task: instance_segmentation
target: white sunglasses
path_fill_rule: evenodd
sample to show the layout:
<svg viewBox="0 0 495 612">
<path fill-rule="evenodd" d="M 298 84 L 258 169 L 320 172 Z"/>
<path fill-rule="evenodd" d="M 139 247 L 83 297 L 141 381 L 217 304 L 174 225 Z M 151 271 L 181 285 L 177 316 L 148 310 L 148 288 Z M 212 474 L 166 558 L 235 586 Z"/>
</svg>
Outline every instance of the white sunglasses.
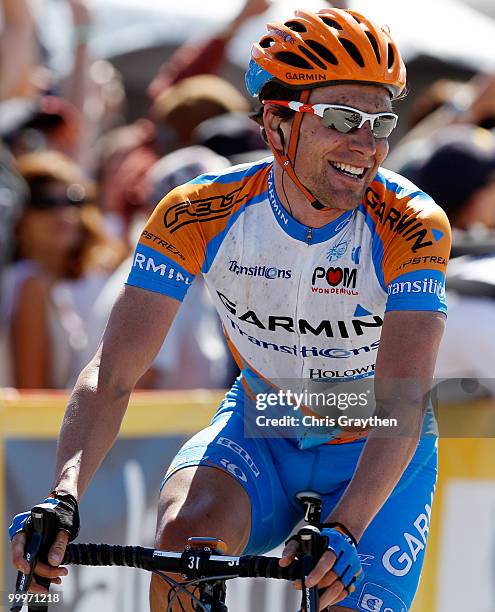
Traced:
<svg viewBox="0 0 495 612">
<path fill-rule="evenodd" d="M 398 116 L 392 112 L 370 114 L 355 108 L 341 105 L 329 104 L 306 104 L 295 101 L 269 100 L 264 100 L 263 103 L 269 103 L 288 108 L 297 112 L 303 112 L 317 115 L 322 119 L 322 123 L 325 127 L 335 129 L 341 133 L 348 133 L 353 130 L 361 128 L 368 120 L 369 122 L 373 136 L 378 139 L 388 137 L 396 126 L 398 120 Z"/>
</svg>

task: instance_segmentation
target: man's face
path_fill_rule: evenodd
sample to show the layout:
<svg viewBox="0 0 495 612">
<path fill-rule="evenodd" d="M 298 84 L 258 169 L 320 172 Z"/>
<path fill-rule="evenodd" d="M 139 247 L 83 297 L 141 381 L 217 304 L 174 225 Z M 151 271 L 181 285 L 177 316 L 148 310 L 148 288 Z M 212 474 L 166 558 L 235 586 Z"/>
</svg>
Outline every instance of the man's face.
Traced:
<svg viewBox="0 0 495 612">
<path fill-rule="evenodd" d="M 295 164 L 295 170 L 299 179 L 324 206 L 350 211 L 358 206 L 366 189 L 376 174 L 379 167 L 388 153 L 388 139 L 377 139 L 373 136 L 369 122 L 362 127 L 345 134 L 324 126 L 318 116 L 305 113 L 301 126 Z M 388 112 L 392 110 L 390 96 L 384 87 L 353 84 L 344 84 L 312 89 L 309 104 L 325 103 L 345 105 L 370 113 Z M 361 176 L 349 175 L 334 165 L 344 164 L 365 170 Z"/>
</svg>

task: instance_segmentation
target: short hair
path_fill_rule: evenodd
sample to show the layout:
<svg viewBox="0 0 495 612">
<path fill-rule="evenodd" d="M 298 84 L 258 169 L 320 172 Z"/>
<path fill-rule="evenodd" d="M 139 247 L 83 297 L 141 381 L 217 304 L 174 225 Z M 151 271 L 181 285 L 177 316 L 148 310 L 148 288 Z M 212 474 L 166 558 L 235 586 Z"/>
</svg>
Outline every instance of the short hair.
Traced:
<svg viewBox="0 0 495 612">
<path fill-rule="evenodd" d="M 260 105 L 257 110 L 250 114 L 250 118 L 260 126 L 263 139 L 268 143 L 264 126 L 263 119 L 264 108 L 263 101 L 269 99 L 278 100 L 299 101 L 302 91 L 289 88 L 279 83 L 270 81 L 263 86 L 258 97 Z M 288 108 L 280 107 L 276 107 L 272 112 L 283 120 L 288 121 L 294 117 L 296 111 Z"/>
</svg>

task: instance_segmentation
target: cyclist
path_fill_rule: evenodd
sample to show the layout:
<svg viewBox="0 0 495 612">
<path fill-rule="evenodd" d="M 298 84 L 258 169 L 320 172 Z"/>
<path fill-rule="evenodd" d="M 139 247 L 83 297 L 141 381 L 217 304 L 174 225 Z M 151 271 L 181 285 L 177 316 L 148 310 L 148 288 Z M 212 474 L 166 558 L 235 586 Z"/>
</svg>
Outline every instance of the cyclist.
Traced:
<svg viewBox="0 0 495 612">
<path fill-rule="evenodd" d="M 60 435 L 51 503 L 60 511 L 62 529 L 53 545 L 52 564 L 57 567 L 67 540 L 75 536 L 78 500 L 117 435 L 133 386 L 152 361 L 195 274 L 204 274 L 242 374 L 225 397 L 210 426 L 189 440 L 172 461 L 161 488 L 155 546 L 180 551 L 188 537 L 199 533 L 224 539 L 230 553 L 261 553 L 283 542 L 303 516 L 294 496 L 303 489 L 315 489 L 323 495 L 324 532 L 330 545 L 307 581 L 324 589 L 320 604 L 343 610 L 408 610 L 417 588 L 427 537 L 436 472 L 436 439 L 426 434 L 427 395 L 445 319 L 444 276 L 450 245 L 450 230 L 445 214 L 431 199 L 406 180 L 380 167 L 388 151 L 387 139 L 397 122 L 391 103 L 405 90 L 406 72 L 400 53 L 389 32 L 354 11 L 327 8 L 317 13 L 301 10 L 283 23 L 269 24 L 267 33 L 254 45 L 246 80 L 250 95 L 258 96 L 262 106 L 257 117 L 274 157 L 200 177 L 170 192 L 155 209 L 137 247 L 130 277 L 114 308 L 97 355 L 82 372 L 71 397 Z M 277 391 L 281 379 L 335 381 L 352 391 L 359 380 L 374 376 L 376 414 L 392 413 L 397 419 L 399 436 L 378 426 L 326 428 L 324 437 L 311 426 L 297 427 L 287 434 L 252 432 L 253 414 L 263 414 L 251 399 L 261 385 Z M 17 515 L 11 529 L 14 565 L 23 569 L 24 515 Z M 158 612 L 166 594 L 161 582 L 151 579 L 151 609 Z M 298 550 L 296 541 L 287 542 L 281 563 L 289 564 Z M 66 570 L 39 565 L 39 575 L 62 576 Z M 311 406 L 303 405 L 298 413 L 313 414 Z"/>
</svg>

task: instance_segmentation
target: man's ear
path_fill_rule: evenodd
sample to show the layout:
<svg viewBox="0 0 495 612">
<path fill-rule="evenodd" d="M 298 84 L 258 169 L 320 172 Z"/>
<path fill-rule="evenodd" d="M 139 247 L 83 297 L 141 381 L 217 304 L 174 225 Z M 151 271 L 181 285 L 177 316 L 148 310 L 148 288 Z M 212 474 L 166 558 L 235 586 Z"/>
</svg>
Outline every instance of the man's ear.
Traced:
<svg viewBox="0 0 495 612">
<path fill-rule="evenodd" d="M 264 109 L 263 120 L 265 132 L 269 135 L 269 140 L 276 149 L 278 153 L 283 154 L 285 153 L 285 145 L 287 140 L 287 136 L 285 132 L 282 119 L 274 114 L 271 106 L 267 104 Z"/>
</svg>

